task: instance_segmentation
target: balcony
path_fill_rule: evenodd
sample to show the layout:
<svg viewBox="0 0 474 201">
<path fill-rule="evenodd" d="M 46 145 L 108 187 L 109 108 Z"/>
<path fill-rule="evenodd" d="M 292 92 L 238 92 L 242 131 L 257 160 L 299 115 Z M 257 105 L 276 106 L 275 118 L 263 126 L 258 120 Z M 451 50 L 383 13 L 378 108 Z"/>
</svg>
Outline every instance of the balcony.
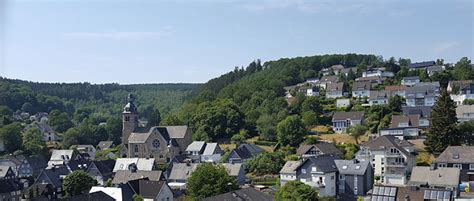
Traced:
<svg viewBox="0 0 474 201">
<path fill-rule="evenodd" d="M 394 157 L 401 157 L 403 156 L 399 153 L 395 153 L 387 152 L 385 153 L 385 157 L 389 158 Z"/>
<path fill-rule="evenodd" d="M 386 162 L 385 165 L 387 167 L 406 167 L 407 165 L 407 163 L 405 162 Z"/>
</svg>

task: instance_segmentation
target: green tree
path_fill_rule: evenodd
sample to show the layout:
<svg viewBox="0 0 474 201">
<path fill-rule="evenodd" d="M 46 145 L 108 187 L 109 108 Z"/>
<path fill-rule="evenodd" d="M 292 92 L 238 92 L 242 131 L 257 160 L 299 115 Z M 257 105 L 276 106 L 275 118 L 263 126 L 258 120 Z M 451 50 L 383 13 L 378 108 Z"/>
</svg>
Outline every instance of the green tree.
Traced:
<svg viewBox="0 0 474 201">
<path fill-rule="evenodd" d="M 227 171 L 223 166 L 219 165 L 215 165 L 211 163 L 201 163 L 191 175 L 187 183 L 187 189 L 190 195 L 194 198 L 198 200 L 208 197 L 228 192 L 239 188 L 234 178 L 229 175 Z"/>
<path fill-rule="evenodd" d="M 397 95 L 390 97 L 389 100 L 388 106 L 391 111 L 394 112 L 402 112 L 402 110 L 403 98 Z"/>
<path fill-rule="evenodd" d="M 289 116 L 278 124 L 277 127 L 277 138 L 279 143 L 284 146 L 288 145 L 292 146 L 296 146 L 300 144 L 304 139 L 304 137 L 306 134 L 306 129 L 301 119 L 298 115 L 291 115 L 293 116 Z"/>
<path fill-rule="evenodd" d="M 68 148 L 72 145 L 79 144 L 81 136 L 81 134 L 78 128 L 70 128 L 64 133 L 63 138 L 63 148 Z"/>
<path fill-rule="evenodd" d="M 318 122 L 317 114 L 315 112 L 311 111 L 307 111 L 302 113 L 302 120 L 305 126 L 308 127 L 312 126 L 317 124 Z"/>
<path fill-rule="evenodd" d="M 432 153 L 441 153 L 447 146 L 452 145 L 457 145 L 461 142 L 461 137 L 458 131 L 456 126 L 457 120 L 455 109 L 456 106 L 445 89 L 443 89 L 434 106 L 433 107 L 430 118 L 430 124 L 428 128 L 427 138 L 424 143 L 426 146 L 426 150 Z"/>
<path fill-rule="evenodd" d="M 474 120 L 470 120 L 462 123 L 458 125 L 458 129 L 462 137 L 464 143 L 471 146 L 474 145 Z"/>
<path fill-rule="evenodd" d="M 64 132 L 68 129 L 74 126 L 69 117 L 67 114 L 68 113 L 62 113 L 58 110 L 52 110 L 49 114 L 48 118 L 49 124 L 50 125 L 58 132 Z"/>
<path fill-rule="evenodd" d="M 142 196 L 138 194 L 134 194 L 133 197 L 133 201 L 143 201 L 144 200 Z"/>
<path fill-rule="evenodd" d="M 253 173 L 257 175 L 274 174 L 278 174 L 285 162 L 284 157 L 285 159 L 285 155 L 283 152 L 277 151 L 279 152 L 267 152 L 260 154 L 252 159 L 246 162 L 246 167 L 248 171 Z"/>
<path fill-rule="evenodd" d="M 276 136 L 276 124 L 278 123 L 276 118 L 273 116 L 268 114 L 264 114 L 260 116 L 256 122 L 256 126 L 257 130 L 262 138 L 266 140 L 270 140 L 271 141 L 275 140 Z"/>
<path fill-rule="evenodd" d="M 166 126 L 183 125 L 184 123 L 177 115 L 172 113 L 172 114 L 167 115 L 163 120 L 162 123 L 162 125 Z"/>
<path fill-rule="evenodd" d="M 77 170 L 79 171 L 74 171 L 66 176 L 64 179 L 63 184 L 63 189 L 65 192 L 67 197 L 68 196 L 73 196 L 88 193 L 92 186 L 93 186 L 97 185 L 97 181 L 85 172 L 81 170 Z"/>
<path fill-rule="evenodd" d="M 39 130 L 35 128 L 31 128 L 31 129 L 26 130 L 22 135 L 23 146 L 25 150 L 32 154 L 45 154 L 47 150 L 47 147 L 45 142 L 43 139 L 43 135 L 40 130 Z"/>
<path fill-rule="evenodd" d="M 161 115 L 159 110 L 158 109 L 154 109 L 151 113 L 149 117 L 148 118 L 148 125 L 149 127 L 154 126 L 159 126 L 161 121 Z"/>
<path fill-rule="evenodd" d="M 303 183 L 304 182 L 296 181 L 289 181 L 276 192 L 275 197 L 274 197 L 276 201 L 294 200 L 317 201 L 318 201 L 318 192 L 310 186 Z"/>
<path fill-rule="evenodd" d="M 359 145 L 358 141 L 359 137 L 364 135 L 367 131 L 368 129 L 366 126 L 362 125 L 357 125 L 349 127 L 348 133 L 355 139 L 357 145 L 358 143 Z"/>
<path fill-rule="evenodd" d="M 9 153 L 13 153 L 13 152 L 22 148 L 21 146 L 22 146 L 21 132 L 23 128 L 20 123 L 16 122 L 11 124 L 6 125 L 1 128 L 0 129 L 0 138 L 2 138 L 4 142 L 6 151 Z"/>
<path fill-rule="evenodd" d="M 457 80 L 469 80 L 474 78 L 474 71 L 471 66 L 471 59 L 470 61 L 467 57 L 463 57 L 454 65 L 453 72 L 453 77 Z"/>
<path fill-rule="evenodd" d="M 122 132 L 122 120 L 118 117 L 109 117 L 106 122 L 105 128 L 108 134 L 108 139 L 114 141 L 115 144 L 120 144 L 121 140 Z"/>
</svg>

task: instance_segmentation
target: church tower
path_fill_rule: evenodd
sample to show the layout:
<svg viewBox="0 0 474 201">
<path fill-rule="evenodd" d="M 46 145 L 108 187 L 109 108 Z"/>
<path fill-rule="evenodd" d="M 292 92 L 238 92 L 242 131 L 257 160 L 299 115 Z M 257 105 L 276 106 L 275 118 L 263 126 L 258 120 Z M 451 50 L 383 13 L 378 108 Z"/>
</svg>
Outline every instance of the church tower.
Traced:
<svg viewBox="0 0 474 201">
<path fill-rule="evenodd" d="M 128 98 L 128 102 L 124 108 L 122 115 L 123 128 L 122 133 L 122 144 L 127 145 L 128 145 L 128 139 L 131 134 L 138 126 L 138 113 L 137 108 L 135 105 L 135 99 L 133 95 L 129 94 Z"/>
</svg>

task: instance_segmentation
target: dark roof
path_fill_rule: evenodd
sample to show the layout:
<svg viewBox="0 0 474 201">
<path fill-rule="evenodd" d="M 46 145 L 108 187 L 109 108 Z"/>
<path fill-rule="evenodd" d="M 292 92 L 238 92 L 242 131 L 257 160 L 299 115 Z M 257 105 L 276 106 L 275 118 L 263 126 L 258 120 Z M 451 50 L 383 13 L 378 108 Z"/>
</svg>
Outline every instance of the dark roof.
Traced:
<svg viewBox="0 0 474 201">
<path fill-rule="evenodd" d="M 332 83 L 328 84 L 326 91 L 342 91 L 343 89 L 344 83 L 342 82 L 338 82 L 336 83 Z"/>
<path fill-rule="evenodd" d="M 337 82 L 339 79 L 339 77 L 334 75 L 330 76 L 325 76 L 321 77 L 320 82 Z"/>
<path fill-rule="evenodd" d="M 334 161 L 340 157 L 333 155 L 323 154 L 325 155 L 321 155 L 314 157 L 306 159 L 300 166 L 300 167 L 306 163 L 308 163 L 308 162 L 315 165 L 317 168 L 319 173 L 320 172 L 326 173 L 329 172 L 333 172 L 337 171 L 337 168 Z"/>
<path fill-rule="evenodd" d="M 15 179 L 0 179 L 0 194 L 7 193 L 14 191 L 20 190 L 22 189 L 20 183 Z"/>
<path fill-rule="evenodd" d="M 55 166 L 49 169 L 44 169 L 42 173 L 40 174 L 44 174 L 50 179 L 51 183 L 54 187 L 58 187 L 62 186 L 61 176 L 65 176 L 69 174 L 70 172 L 70 171 L 66 166 L 62 165 L 60 166 Z M 42 182 L 40 181 L 36 181 L 36 183 L 38 182 Z"/>
<path fill-rule="evenodd" d="M 82 201 L 86 200 L 91 201 L 115 201 L 115 199 L 105 193 L 101 191 L 97 191 L 97 192 L 72 196 L 66 198 L 63 200 L 74 201 Z"/>
<path fill-rule="evenodd" d="M 265 193 L 261 192 L 258 191 L 252 188 L 245 188 L 238 190 L 218 195 L 202 199 L 205 201 L 243 201 L 241 200 L 248 201 L 269 201 L 273 200 L 273 197 Z"/>
<path fill-rule="evenodd" d="M 474 163 L 474 146 L 448 146 L 435 160 L 434 162 L 437 163 Z"/>
<path fill-rule="evenodd" d="M 354 160 L 336 160 L 334 161 L 340 174 L 357 175 L 364 175 L 369 167 L 371 166 L 369 161 L 360 161 L 356 159 L 352 159 Z"/>
<path fill-rule="evenodd" d="M 393 115 L 392 118 L 390 128 L 399 128 L 399 124 L 402 123 L 408 123 L 408 127 L 419 127 L 420 125 L 419 126 L 420 115 L 416 114 L 411 114 L 413 115 Z"/>
<path fill-rule="evenodd" d="M 115 165 L 116 160 L 104 160 L 100 161 L 93 161 L 94 164 L 102 175 L 106 175 L 111 174 L 113 173 L 113 169 Z"/>
<path fill-rule="evenodd" d="M 139 170 L 136 172 L 132 172 L 128 170 L 120 170 L 118 171 L 117 171 L 113 179 L 112 183 L 115 184 L 123 184 L 128 182 L 132 180 L 134 180 L 146 178 L 149 180 L 154 181 L 158 181 L 161 179 L 162 175 L 162 171 L 145 171 Z"/>
<path fill-rule="evenodd" d="M 260 153 L 264 152 L 264 150 L 256 145 L 252 144 L 248 144 L 244 143 L 245 144 L 240 144 L 234 151 L 243 159 L 251 158 L 252 157 Z"/>
<path fill-rule="evenodd" d="M 37 170 L 41 170 L 47 167 L 47 163 L 46 159 L 42 156 L 29 156 L 26 158 L 29 164 L 34 171 Z"/>
<path fill-rule="evenodd" d="M 391 91 L 381 90 L 379 91 L 370 91 L 370 97 L 369 97 L 371 100 L 376 99 L 381 99 L 388 98 L 392 97 L 392 95 Z"/>
<path fill-rule="evenodd" d="M 162 188 L 166 185 L 167 185 L 165 181 L 150 181 L 146 179 L 140 179 L 138 180 L 130 181 L 129 183 L 132 188 L 136 193 L 141 195 L 143 198 L 154 199 L 160 192 Z"/>
<path fill-rule="evenodd" d="M 405 140 L 400 140 L 394 136 L 386 135 L 378 137 L 377 138 L 363 143 L 361 146 L 364 147 L 368 148 L 372 150 L 384 150 L 388 149 L 392 147 L 396 148 L 401 152 L 407 156 L 412 156 L 412 155 L 402 147 L 412 146 L 410 145 L 412 144 Z"/>
<path fill-rule="evenodd" d="M 418 106 L 414 107 L 404 106 L 403 108 L 402 106 L 403 114 L 409 115 L 414 114 L 418 114 L 421 116 L 419 117 L 423 117 L 427 118 L 430 117 L 432 108 L 430 107 L 432 106 Z"/>
<path fill-rule="evenodd" d="M 332 154 L 342 156 L 343 154 L 334 144 L 325 142 L 317 142 L 319 143 L 308 145 L 302 145 L 297 149 L 297 153 L 296 154 L 300 156 L 304 154 L 310 150 L 311 148 L 315 147 L 321 151 L 323 155 L 324 154 Z"/>
<path fill-rule="evenodd" d="M 371 82 L 369 81 L 357 81 L 353 83 L 352 88 L 353 91 L 362 90 L 370 90 L 371 88 Z"/>
<path fill-rule="evenodd" d="M 354 120 L 359 120 L 363 119 L 364 115 L 364 112 L 360 111 L 361 112 L 335 112 L 332 119 L 333 121 L 336 120 L 345 120 L 349 119 Z"/>
<path fill-rule="evenodd" d="M 86 160 L 80 159 L 82 160 L 78 160 L 70 161 L 66 164 L 68 168 L 72 171 L 81 170 L 86 171 L 90 166 L 92 162 L 93 161 Z"/>
<path fill-rule="evenodd" d="M 420 80 L 419 76 L 406 76 L 408 77 L 403 77 L 402 80 Z"/>
<path fill-rule="evenodd" d="M 410 64 L 406 67 L 410 68 L 423 68 L 435 65 L 437 63 L 434 61 L 422 61 L 424 62 L 419 62 Z"/>
</svg>

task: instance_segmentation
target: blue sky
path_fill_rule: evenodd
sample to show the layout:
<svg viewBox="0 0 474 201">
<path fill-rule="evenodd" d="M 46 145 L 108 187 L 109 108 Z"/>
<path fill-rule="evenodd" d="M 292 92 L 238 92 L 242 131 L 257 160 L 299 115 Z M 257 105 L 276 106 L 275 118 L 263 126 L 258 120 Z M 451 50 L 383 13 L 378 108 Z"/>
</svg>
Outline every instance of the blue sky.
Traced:
<svg viewBox="0 0 474 201">
<path fill-rule="evenodd" d="M 194 0 L 188 1 L 102 0 L 0 0 L 0 75 L 5 77 L 48 82 L 143 83 L 203 82 L 231 70 L 236 66 L 245 66 L 255 58 L 264 61 L 287 57 L 337 53 L 370 53 L 390 57 L 408 57 L 413 61 L 432 60 L 443 58 L 449 62 L 454 62 L 465 56 L 473 58 L 474 6 L 471 0 L 428 1 L 424 0 L 411 1 L 391 0 L 348 0 L 240 1 Z"/>
</svg>

